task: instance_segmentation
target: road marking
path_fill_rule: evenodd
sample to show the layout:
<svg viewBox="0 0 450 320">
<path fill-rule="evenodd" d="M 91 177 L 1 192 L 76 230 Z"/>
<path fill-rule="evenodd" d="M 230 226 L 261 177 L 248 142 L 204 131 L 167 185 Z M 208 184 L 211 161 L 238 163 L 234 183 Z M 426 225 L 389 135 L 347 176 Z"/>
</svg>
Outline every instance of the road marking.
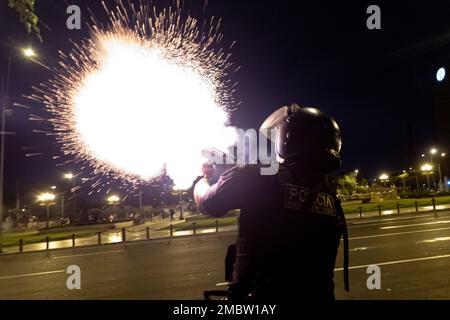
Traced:
<svg viewBox="0 0 450 320">
<path fill-rule="evenodd" d="M 60 256 L 56 256 L 50 257 L 53 259 L 59 259 L 77 257 L 88 256 L 101 255 L 115 253 L 120 253 L 125 251 L 123 250 L 115 250 L 113 251 L 98 252 L 92 253 L 80 254 L 70 255 Z"/>
<path fill-rule="evenodd" d="M 359 247 L 355 248 L 349 249 L 350 252 L 357 251 L 362 251 L 370 249 L 372 247 Z"/>
<path fill-rule="evenodd" d="M 412 217 L 401 217 L 389 219 L 383 219 L 367 221 L 356 221 L 348 220 L 347 223 L 348 229 L 360 228 L 373 227 L 389 224 L 393 222 L 404 220 L 425 220 L 441 221 L 441 219 L 448 219 L 448 212 L 442 212 L 440 216 L 436 217 L 432 214 L 423 215 Z"/>
<path fill-rule="evenodd" d="M 436 237 L 438 238 L 429 239 L 421 241 L 416 242 L 417 244 L 424 243 L 432 243 L 442 241 L 450 241 L 450 237 Z"/>
<path fill-rule="evenodd" d="M 446 224 L 450 223 L 450 220 L 446 220 L 442 221 L 438 221 L 430 222 L 415 224 L 403 225 L 397 226 L 393 226 L 381 227 L 380 229 L 382 230 L 393 229 L 409 227 L 416 226 L 420 226 L 438 224 Z"/>
<path fill-rule="evenodd" d="M 219 286 L 229 286 L 230 284 L 230 282 L 224 282 L 220 283 L 218 283 L 216 284 L 217 288 Z"/>
<path fill-rule="evenodd" d="M 364 221 L 356 221 L 354 222 L 350 220 L 348 224 L 351 226 L 358 227 L 365 227 L 370 224 L 372 225 L 376 225 L 389 223 L 393 221 L 410 220 L 418 220 L 422 219 L 429 220 L 432 215 L 428 214 L 426 215 L 417 216 L 409 217 L 401 217 L 385 219 L 372 220 Z"/>
<path fill-rule="evenodd" d="M 448 255 L 443 255 L 427 257 L 418 258 L 402 260 L 392 261 L 379 263 L 375 263 L 366 265 L 362 265 L 354 266 L 349 267 L 349 270 L 358 269 L 364 269 L 372 265 L 382 266 L 383 265 L 392 265 L 397 264 L 414 262 L 430 260 L 434 260 L 441 259 L 450 258 L 450 254 L 446 254 Z M 341 271 L 344 269 L 342 268 L 338 268 L 334 270 L 337 271 Z"/>
<path fill-rule="evenodd" d="M 383 234 L 367 236 L 355 237 L 349 238 L 349 240 L 356 240 L 365 239 L 382 237 L 395 236 L 399 235 L 410 234 L 419 233 L 436 231 L 449 230 L 450 228 L 450 227 L 446 227 L 444 228 L 439 228 L 423 230 L 409 231 L 394 233 Z"/>
<path fill-rule="evenodd" d="M 33 273 L 18 275 L 4 276 L 0 276 L 0 280 L 10 279 L 17 278 L 34 276 L 47 275 L 51 274 L 64 273 L 67 271 L 65 270 L 57 270 L 53 271 L 49 271 L 45 272 Z"/>
</svg>

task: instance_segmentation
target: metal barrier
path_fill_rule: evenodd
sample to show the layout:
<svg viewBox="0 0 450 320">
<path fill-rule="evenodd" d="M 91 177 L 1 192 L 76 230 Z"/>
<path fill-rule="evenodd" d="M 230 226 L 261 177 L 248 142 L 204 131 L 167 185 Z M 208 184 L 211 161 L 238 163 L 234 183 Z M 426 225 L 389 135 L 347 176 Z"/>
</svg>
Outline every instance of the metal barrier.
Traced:
<svg viewBox="0 0 450 320">
<path fill-rule="evenodd" d="M 384 211 L 391 211 L 401 215 L 402 209 L 414 209 L 405 211 L 408 212 L 414 212 L 418 213 L 421 212 L 438 211 L 438 205 L 443 205 L 450 204 L 450 201 L 445 201 L 439 202 L 433 197 L 431 201 L 421 202 L 417 201 L 417 200 L 405 203 L 398 202 L 392 205 L 388 206 L 384 206 L 380 204 L 373 207 L 365 206 L 359 206 L 350 210 L 345 210 L 344 208 L 344 213 L 347 214 L 358 213 L 359 218 L 363 218 L 366 213 L 378 213 L 378 216 L 382 216 Z M 432 210 L 420 210 L 421 207 L 424 208 L 432 206 Z"/>
<path fill-rule="evenodd" d="M 26 241 L 22 238 L 17 242 L 10 245 L 7 247 L 14 247 L 18 246 L 18 253 L 24 252 L 26 244 L 34 244 L 45 243 L 45 250 L 51 250 L 51 241 L 58 241 L 71 240 L 71 247 L 77 247 L 79 240 L 87 240 L 92 237 L 97 236 L 96 242 L 94 239 L 92 243 L 83 245 L 100 245 L 117 242 L 125 242 L 134 240 L 127 240 L 127 233 L 131 233 L 137 235 L 134 239 L 141 240 L 151 240 L 151 231 L 149 226 L 144 226 L 141 228 L 132 227 L 126 228 L 124 227 L 119 230 L 111 232 L 104 232 L 98 231 L 89 235 L 81 236 L 76 236 L 75 232 L 68 237 L 52 239 L 48 235 L 44 238 L 32 241 Z M 440 205 L 450 204 L 450 200 L 446 201 L 438 201 L 434 198 L 430 201 L 422 202 L 416 200 L 412 202 L 404 204 L 396 203 L 392 206 L 384 206 L 380 204 L 373 206 L 359 206 L 350 210 L 345 211 L 346 214 L 357 213 L 359 218 L 363 218 L 365 213 L 373 212 L 379 216 L 383 215 L 383 211 L 390 210 L 396 210 L 399 215 L 403 209 L 410 208 L 414 208 L 414 211 L 407 212 L 428 212 L 431 210 L 420 210 L 420 207 L 427 207 L 432 206 L 432 212 L 437 211 L 437 206 Z M 199 228 L 196 222 L 192 222 L 192 231 L 193 237 L 197 235 L 199 229 L 208 229 L 214 228 L 212 232 L 219 233 L 219 220 L 215 220 L 213 225 L 206 226 Z M 169 238 L 175 237 L 176 228 L 172 223 L 167 227 L 169 230 Z M 105 236 L 110 239 L 112 235 L 117 238 L 113 241 L 108 240 L 104 241 Z M 184 227 L 178 231 L 190 230 Z M 156 234 L 165 229 L 155 230 Z M 158 237 L 163 239 L 168 237 L 166 236 Z M 83 246 L 80 242 L 79 246 Z"/>
</svg>

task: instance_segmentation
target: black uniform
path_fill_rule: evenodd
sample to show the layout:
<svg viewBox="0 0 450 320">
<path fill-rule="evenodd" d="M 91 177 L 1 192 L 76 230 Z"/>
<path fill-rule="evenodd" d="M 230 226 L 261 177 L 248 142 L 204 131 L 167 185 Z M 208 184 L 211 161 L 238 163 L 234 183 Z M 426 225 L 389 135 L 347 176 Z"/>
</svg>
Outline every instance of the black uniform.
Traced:
<svg viewBox="0 0 450 320">
<path fill-rule="evenodd" d="M 260 175 L 260 166 L 248 166 L 236 167 L 224 173 L 216 184 L 212 185 L 200 201 L 200 205 L 205 213 L 215 217 L 220 217 L 232 209 L 241 209 L 239 234 L 237 242 L 237 254 L 230 293 L 230 299 L 243 299 L 249 296 L 257 300 L 289 298 L 297 297 L 317 301 L 328 301 L 334 299 L 334 287 L 333 278 L 336 254 L 342 234 L 346 231 L 341 205 L 335 191 L 328 182 L 325 175 L 302 171 L 296 166 L 281 166 L 277 175 L 269 176 Z"/>
</svg>

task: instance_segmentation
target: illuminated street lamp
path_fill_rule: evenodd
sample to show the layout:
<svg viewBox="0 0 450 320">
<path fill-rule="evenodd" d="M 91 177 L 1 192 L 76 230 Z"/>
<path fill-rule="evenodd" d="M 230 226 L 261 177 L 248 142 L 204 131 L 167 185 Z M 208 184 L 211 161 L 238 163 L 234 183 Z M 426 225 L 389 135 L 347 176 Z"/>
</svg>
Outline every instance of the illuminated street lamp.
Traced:
<svg viewBox="0 0 450 320">
<path fill-rule="evenodd" d="M 32 48 L 28 47 L 28 48 L 21 50 L 23 51 L 23 55 L 28 58 L 32 58 L 32 57 L 36 56 L 36 54 Z"/>
<path fill-rule="evenodd" d="M 354 170 L 355 178 L 355 193 L 357 193 L 357 178 L 359 171 L 360 170 L 356 169 Z"/>
<path fill-rule="evenodd" d="M 431 164 L 432 166 L 434 162 L 433 158 L 437 153 L 438 152 L 437 148 L 433 147 L 431 149 L 430 147 L 429 153 L 430 157 L 429 160 Z M 435 176 L 433 172 L 433 180 L 432 182 L 434 187 L 436 185 Z"/>
<path fill-rule="evenodd" d="M 428 189 L 430 189 L 430 185 L 429 176 L 430 172 L 433 170 L 433 166 L 430 164 L 427 163 L 421 166 L 421 171 L 425 173 L 427 177 L 427 183 Z"/>
<path fill-rule="evenodd" d="M 110 204 L 115 204 L 119 202 L 120 200 L 119 196 L 115 195 L 112 195 L 108 197 L 107 200 Z"/>
<path fill-rule="evenodd" d="M 445 191 L 444 181 L 443 181 L 441 169 L 441 165 L 440 161 L 438 161 L 438 165 L 439 179 L 439 191 L 443 192 L 444 191 Z M 444 153 L 441 153 L 441 158 L 445 158 L 446 157 L 446 153 L 442 152 Z"/>
<path fill-rule="evenodd" d="M 73 216 L 77 215 L 76 214 L 76 187 L 76 177 L 73 173 L 69 172 L 64 174 L 63 175 L 63 179 L 65 179 L 71 181 L 72 181 L 72 187 L 71 194 L 73 191 L 72 203 L 73 209 Z"/>
<path fill-rule="evenodd" d="M 2 94 L 0 103 L 2 108 L 0 141 L 0 252 L 2 252 L 3 244 L 3 195 L 4 169 L 5 147 L 6 116 L 9 110 L 8 108 L 9 102 L 10 80 L 11 71 L 12 65 L 12 58 L 18 55 L 12 55 L 10 51 L 8 59 L 7 71 L 5 91 Z M 30 54 L 35 52 L 30 48 L 22 52 L 27 59 L 31 58 Z"/>
<path fill-rule="evenodd" d="M 389 179 L 389 176 L 386 174 L 384 173 L 380 175 L 379 178 L 379 179 L 384 185 L 386 188 L 386 183 Z"/>
<path fill-rule="evenodd" d="M 422 165 L 421 170 L 425 172 L 431 171 L 433 168 L 433 166 L 432 165 L 427 163 L 427 164 Z"/>
<path fill-rule="evenodd" d="M 63 176 L 64 179 L 70 180 L 74 178 L 74 175 L 71 173 L 65 173 Z"/>
<path fill-rule="evenodd" d="M 38 201 L 42 203 L 50 203 L 54 200 L 56 196 L 54 194 L 46 192 L 46 193 L 39 194 L 37 197 Z"/>
<path fill-rule="evenodd" d="M 112 195 L 107 198 L 108 203 L 113 206 L 113 209 L 115 216 L 117 212 L 116 211 L 116 206 L 119 201 L 120 201 L 120 197 L 116 195 Z"/>
<path fill-rule="evenodd" d="M 54 194 L 47 192 L 37 195 L 37 199 L 39 203 L 40 202 L 41 205 L 46 206 L 46 226 L 47 230 L 49 228 L 50 210 L 50 206 L 53 204 L 56 197 Z"/>
</svg>

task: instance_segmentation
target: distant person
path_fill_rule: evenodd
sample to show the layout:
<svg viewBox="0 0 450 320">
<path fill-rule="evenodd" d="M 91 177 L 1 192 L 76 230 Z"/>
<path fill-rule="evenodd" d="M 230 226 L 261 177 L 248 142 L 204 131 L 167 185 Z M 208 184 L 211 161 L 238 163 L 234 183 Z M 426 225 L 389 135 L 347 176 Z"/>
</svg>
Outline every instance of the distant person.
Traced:
<svg viewBox="0 0 450 320">
<path fill-rule="evenodd" d="M 175 211 L 172 209 L 171 208 L 169 212 L 170 216 L 170 220 L 173 221 L 174 219 L 174 217 Z"/>
<path fill-rule="evenodd" d="M 348 290 L 348 242 L 345 219 L 342 208 L 334 187 L 330 184 L 327 175 L 337 169 L 340 165 L 341 136 L 339 126 L 333 119 L 317 109 L 302 107 L 296 104 L 278 109 L 264 123 L 260 129 L 277 129 L 275 145 L 276 151 L 281 163 L 279 171 L 276 175 L 261 175 L 259 165 L 238 166 L 224 173 L 216 184 L 210 185 L 209 180 L 213 174 L 210 167 L 204 166 L 204 177 L 197 181 L 194 190 L 194 198 L 200 211 L 214 217 L 222 216 L 232 209 L 241 209 L 235 262 L 228 296 L 229 300 L 260 300 L 297 299 L 326 302 L 334 300 L 334 271 L 337 252 L 341 238 L 344 234 L 344 279 Z"/>
</svg>

